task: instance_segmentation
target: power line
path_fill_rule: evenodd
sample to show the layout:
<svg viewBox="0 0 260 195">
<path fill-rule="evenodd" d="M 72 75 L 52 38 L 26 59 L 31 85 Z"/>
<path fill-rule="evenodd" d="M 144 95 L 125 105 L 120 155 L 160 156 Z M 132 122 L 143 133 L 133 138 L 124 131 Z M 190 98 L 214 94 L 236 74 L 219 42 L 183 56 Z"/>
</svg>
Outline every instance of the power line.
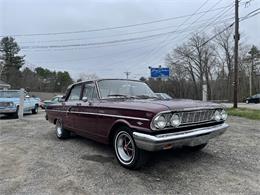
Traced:
<svg viewBox="0 0 260 195">
<path fill-rule="evenodd" d="M 87 39 L 92 38 L 94 39 L 101 38 L 116 37 L 121 36 L 130 35 L 142 33 L 157 31 L 165 29 L 168 29 L 174 27 L 178 27 L 175 25 L 172 25 L 168 26 L 152 29 L 145 30 L 141 31 L 129 32 L 125 33 L 121 33 L 109 35 L 95 36 L 97 35 L 90 37 L 89 36 L 86 38 L 78 38 L 62 39 L 47 40 L 37 41 L 24 41 L 20 42 L 21 44 L 28 43 L 40 43 L 57 42 L 63 42 L 72 41 L 76 41 L 89 40 Z M 207 21 L 207 19 L 203 20 L 201 21 Z M 227 18 L 227 20 L 231 19 L 232 18 Z"/>
<path fill-rule="evenodd" d="M 178 33 L 182 33 L 187 31 L 191 31 L 194 30 L 190 28 L 186 28 L 181 30 L 176 30 L 168 32 L 156 34 L 140 37 L 138 37 L 127 39 L 114 40 L 105 42 L 96 42 L 80 44 L 76 44 L 58 45 L 35 45 L 23 46 L 20 48 L 24 50 L 37 49 L 42 49 L 40 50 L 32 50 L 35 51 L 41 51 L 44 49 L 52 49 L 52 52 L 55 48 L 57 50 L 63 48 L 67 48 L 62 50 L 70 50 L 72 46 L 74 48 L 78 47 L 82 47 L 87 48 L 85 49 L 92 48 L 101 47 L 109 45 L 119 45 L 125 43 L 137 41 L 142 41 L 149 40 L 163 36 L 173 33 L 173 34 Z M 227 18 L 222 21 L 222 23 L 228 20 L 233 19 L 231 18 Z M 199 24 L 201 25 L 196 25 L 199 27 L 206 25 L 204 24 Z M 197 27 L 195 26 L 189 26 L 192 27 Z M 218 24 L 216 23 L 215 23 L 213 24 Z M 90 47 L 93 46 L 95 47 Z"/>
<path fill-rule="evenodd" d="M 170 36 L 170 35 L 166 37 L 159 45 L 160 46 L 156 46 L 151 52 L 151 56 L 155 56 L 156 52 L 157 54 L 159 50 L 172 43 L 169 41 L 172 41 L 178 37 L 178 35 L 174 37 L 169 40 Z M 196 14 L 196 12 L 197 12 L 209 1 L 206 1 L 195 11 L 193 16 L 197 15 Z M 179 29 L 182 26 L 192 18 L 192 16 L 179 25 Z M 224 0 L 221 0 L 217 1 L 214 5 L 209 8 L 212 9 L 218 5 L 221 1 L 222 1 Z M 205 12 L 204 14 L 198 17 L 193 23 L 196 23 L 199 19 L 205 15 Z M 231 5 L 227 6 L 225 7 L 231 7 L 229 6 Z"/>
<path fill-rule="evenodd" d="M 208 43 L 209 42 L 214 39 L 221 34 L 230 28 L 234 25 L 234 22 L 232 23 L 226 27 L 221 31 L 220 31 L 212 36 L 206 41 L 202 43 L 199 47 L 201 47 Z M 250 15 L 250 13 L 243 17 L 241 17 L 240 22 L 243 21 L 244 21 L 253 17 L 259 14 L 260 14 L 260 12 L 256 13 L 255 13 L 258 9 L 257 9 L 252 12 L 256 14 L 252 15 Z M 114 62 L 110 65 L 120 64 L 126 61 L 124 60 L 126 59 L 121 59 L 123 60 L 118 61 L 118 63 L 114 63 Z M 103 56 L 97 56 L 99 58 Z M 131 58 L 131 60 L 135 60 L 133 59 Z M 191 50 L 194 51 L 194 50 L 195 49 Z M 140 55 L 139 57 L 141 57 Z M 65 60 L 64 62 L 66 62 Z M 260 11 L 260 8 L 259 9 Z"/>
<path fill-rule="evenodd" d="M 0 37 L 9 36 L 17 37 L 24 36 L 22 37 L 29 36 L 42 36 L 55 35 L 74 34 L 82 33 L 93 32 L 103 31 L 119 29 L 140 26 L 157 23 L 168 21 L 185 18 L 188 17 L 195 15 L 193 14 L 189 14 L 185 15 L 173 17 L 162 19 L 147 22 L 132 24 L 120 26 L 109 27 L 93 29 L 88 30 L 70 31 L 47 33 L 38 33 L 22 34 L 4 35 L 0 35 Z M 213 10 L 208 10 L 195 13 L 198 15 L 199 14 L 211 12 L 217 11 L 227 7 L 223 6 L 225 7 L 220 7 Z"/>
<path fill-rule="evenodd" d="M 214 39 L 221 34 L 230 28 L 234 25 L 234 22 L 233 22 L 222 30 L 212 36 L 206 41 L 202 43 L 199 47 L 201 47 L 208 43 L 209 42 Z M 249 13 L 245 16 L 240 19 L 239 22 L 241 22 L 251 18 L 259 14 L 260 14 L 260 9 L 260 8 L 257 9 Z M 192 53 L 195 49 L 192 49 L 194 50 L 191 50 Z M 257 12 L 258 10 L 259 12 Z M 252 14 L 253 12 L 253 16 Z"/>
</svg>

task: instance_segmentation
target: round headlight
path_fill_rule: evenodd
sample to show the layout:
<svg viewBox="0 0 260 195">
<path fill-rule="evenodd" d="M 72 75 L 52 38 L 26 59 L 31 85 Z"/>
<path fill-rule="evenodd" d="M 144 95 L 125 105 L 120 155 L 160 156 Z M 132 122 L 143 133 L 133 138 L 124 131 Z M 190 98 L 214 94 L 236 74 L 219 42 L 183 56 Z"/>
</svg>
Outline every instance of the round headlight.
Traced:
<svg viewBox="0 0 260 195">
<path fill-rule="evenodd" d="M 221 113 L 217 110 L 216 110 L 213 117 L 215 119 L 213 120 L 220 121 L 221 119 Z"/>
<path fill-rule="evenodd" d="M 221 114 L 221 118 L 222 120 L 226 120 L 227 118 L 227 114 L 225 110 L 222 110 L 220 114 Z"/>
<path fill-rule="evenodd" d="M 164 116 L 161 115 L 157 116 L 154 120 L 154 125 L 156 128 L 161 129 L 165 128 L 165 127 L 167 123 L 167 122 Z"/>
<path fill-rule="evenodd" d="M 170 121 L 172 126 L 175 127 L 179 126 L 181 123 L 181 119 L 179 115 L 177 114 L 173 114 Z"/>
</svg>

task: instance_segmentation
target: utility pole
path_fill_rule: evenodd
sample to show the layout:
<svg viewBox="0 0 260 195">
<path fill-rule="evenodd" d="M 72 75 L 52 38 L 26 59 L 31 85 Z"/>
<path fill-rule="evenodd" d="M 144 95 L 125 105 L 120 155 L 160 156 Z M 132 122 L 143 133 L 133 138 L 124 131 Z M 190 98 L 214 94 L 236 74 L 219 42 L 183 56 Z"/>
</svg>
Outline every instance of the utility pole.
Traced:
<svg viewBox="0 0 260 195">
<path fill-rule="evenodd" d="M 233 107 L 235 108 L 239 107 L 237 106 L 238 96 L 238 49 L 239 35 L 239 4 L 239 0 L 235 0 L 235 33 L 234 37 L 235 41 L 234 50 L 234 88 Z"/>
<path fill-rule="evenodd" d="M 250 96 L 252 96 L 252 92 L 253 80 L 253 74 L 254 60 L 253 54 L 252 53 L 251 64 L 251 65 L 249 69 L 249 86 Z"/>
<path fill-rule="evenodd" d="M 131 72 L 127 71 L 123 73 L 127 74 L 126 75 L 127 80 Z"/>
</svg>

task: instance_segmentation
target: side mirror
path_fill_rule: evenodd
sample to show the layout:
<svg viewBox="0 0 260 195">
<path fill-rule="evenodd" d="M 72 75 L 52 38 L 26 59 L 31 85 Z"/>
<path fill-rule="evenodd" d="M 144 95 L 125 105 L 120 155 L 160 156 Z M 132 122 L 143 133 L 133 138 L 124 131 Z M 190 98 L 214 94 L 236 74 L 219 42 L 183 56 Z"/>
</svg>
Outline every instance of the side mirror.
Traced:
<svg viewBox="0 0 260 195">
<path fill-rule="evenodd" d="M 82 100 L 83 102 L 87 102 L 88 100 L 88 98 L 87 97 L 83 97 Z"/>
</svg>

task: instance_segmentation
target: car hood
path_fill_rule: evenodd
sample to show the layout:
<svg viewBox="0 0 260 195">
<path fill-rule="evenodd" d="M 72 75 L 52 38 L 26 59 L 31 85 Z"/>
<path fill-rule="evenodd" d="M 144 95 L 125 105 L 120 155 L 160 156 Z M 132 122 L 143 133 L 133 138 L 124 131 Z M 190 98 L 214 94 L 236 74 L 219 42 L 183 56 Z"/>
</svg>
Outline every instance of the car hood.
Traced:
<svg viewBox="0 0 260 195">
<path fill-rule="evenodd" d="M 175 99 L 171 100 L 158 100 L 153 103 L 157 103 L 165 105 L 170 110 L 182 110 L 193 109 L 210 108 L 208 109 L 214 108 L 218 108 L 223 107 L 219 104 L 210 102 L 201 101 L 197 100 L 183 99 Z"/>
<path fill-rule="evenodd" d="M 186 99 L 182 99 L 162 100 L 153 100 L 149 99 L 147 100 L 135 100 L 115 101 L 109 101 L 106 106 L 111 107 L 115 107 L 125 109 L 143 110 L 155 112 L 159 112 L 163 111 L 172 110 L 180 111 L 185 110 L 190 110 L 206 108 L 207 109 L 221 108 L 224 107 L 219 104 L 214 103 L 195 100 Z"/>
<path fill-rule="evenodd" d="M 21 100 L 18 98 L 0 98 L 0 102 L 12 102 L 17 103 Z"/>
</svg>

